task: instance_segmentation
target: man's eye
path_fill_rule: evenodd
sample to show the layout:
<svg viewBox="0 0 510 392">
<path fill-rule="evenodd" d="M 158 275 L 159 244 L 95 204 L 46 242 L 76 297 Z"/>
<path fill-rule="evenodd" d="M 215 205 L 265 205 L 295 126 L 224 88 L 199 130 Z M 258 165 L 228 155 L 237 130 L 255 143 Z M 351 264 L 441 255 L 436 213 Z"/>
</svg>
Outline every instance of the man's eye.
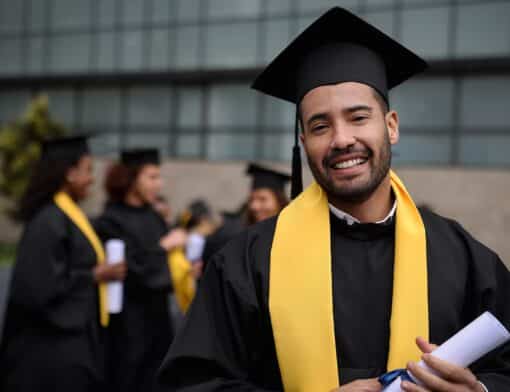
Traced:
<svg viewBox="0 0 510 392">
<path fill-rule="evenodd" d="M 318 132 L 326 128 L 328 126 L 324 125 L 317 125 L 312 128 L 312 132 Z"/>
<path fill-rule="evenodd" d="M 353 121 L 356 122 L 360 122 L 368 118 L 367 116 L 357 116 L 353 118 Z"/>
</svg>

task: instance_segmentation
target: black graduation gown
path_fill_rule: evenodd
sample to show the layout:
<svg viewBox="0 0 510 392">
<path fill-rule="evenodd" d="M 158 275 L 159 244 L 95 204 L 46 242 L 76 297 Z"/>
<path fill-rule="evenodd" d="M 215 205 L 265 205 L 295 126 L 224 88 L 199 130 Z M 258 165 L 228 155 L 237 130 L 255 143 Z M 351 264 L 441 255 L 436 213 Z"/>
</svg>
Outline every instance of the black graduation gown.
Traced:
<svg viewBox="0 0 510 392">
<path fill-rule="evenodd" d="M 122 313 L 111 316 L 111 323 L 108 329 L 108 377 L 111 391 L 153 391 L 156 372 L 169 347 L 173 337 L 173 330 L 170 321 L 168 295 L 172 288 L 166 251 L 159 246 L 159 240 L 168 230 L 163 219 L 149 206 L 133 207 L 119 203 L 109 203 L 101 216 L 93 222 L 98 234 L 103 241 L 114 238 L 122 239 L 126 245 L 126 259 L 128 271 L 124 286 L 124 300 Z"/>
<path fill-rule="evenodd" d="M 53 202 L 44 207 L 27 223 L 18 247 L 9 293 L 4 332 L 0 352 L 0 390 L 4 392 L 65 391 L 97 391 L 102 377 L 102 360 L 99 323 L 97 286 L 94 281 L 92 272 L 97 260 L 96 254 L 89 242 L 79 229 Z"/>
<path fill-rule="evenodd" d="M 159 380 L 167 391 L 214 391 L 218 390 L 253 391 L 283 390 L 274 344 L 268 307 L 269 268 L 270 252 L 276 221 L 276 217 L 251 227 L 230 243 L 214 257 L 207 270 L 201 286 L 184 325 L 171 348 L 160 371 Z M 384 226 L 370 224 L 349 226 L 331 215 L 332 259 L 335 333 L 341 383 L 378 376 L 386 371 L 391 306 L 394 245 L 394 223 Z M 510 274 L 497 255 L 475 240 L 456 223 L 429 212 L 422 212 L 427 235 L 430 324 L 430 341 L 440 344 L 485 310 L 491 311 L 510 328 Z M 474 371 L 491 392 L 510 391 L 509 353 L 480 362 Z"/>
</svg>

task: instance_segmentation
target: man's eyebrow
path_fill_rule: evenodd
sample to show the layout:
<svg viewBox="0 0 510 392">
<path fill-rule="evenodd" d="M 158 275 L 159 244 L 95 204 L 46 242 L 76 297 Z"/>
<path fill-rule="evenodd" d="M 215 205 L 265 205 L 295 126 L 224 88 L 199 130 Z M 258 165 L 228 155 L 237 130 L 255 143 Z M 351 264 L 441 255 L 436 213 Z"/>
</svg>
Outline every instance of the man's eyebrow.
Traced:
<svg viewBox="0 0 510 392">
<path fill-rule="evenodd" d="M 364 111 L 373 112 L 373 108 L 371 106 L 365 105 L 356 105 L 354 106 L 348 107 L 343 109 L 342 112 L 344 112 L 346 114 L 351 114 L 358 111 Z"/>
</svg>

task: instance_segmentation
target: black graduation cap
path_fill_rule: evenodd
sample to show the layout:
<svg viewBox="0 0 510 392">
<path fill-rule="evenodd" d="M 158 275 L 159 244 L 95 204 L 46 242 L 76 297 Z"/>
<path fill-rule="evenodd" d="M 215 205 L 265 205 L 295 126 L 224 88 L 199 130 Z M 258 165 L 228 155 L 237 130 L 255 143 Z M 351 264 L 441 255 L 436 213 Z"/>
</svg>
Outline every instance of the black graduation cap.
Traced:
<svg viewBox="0 0 510 392">
<path fill-rule="evenodd" d="M 246 174 L 252 177 L 252 185 L 251 189 L 254 190 L 262 188 L 268 188 L 277 191 L 284 191 L 284 188 L 287 182 L 291 180 L 291 176 L 287 174 L 276 171 L 259 165 L 254 163 L 250 163 L 246 170 Z"/>
<path fill-rule="evenodd" d="M 159 150 L 154 148 L 147 148 L 145 149 L 137 149 L 125 150 L 121 152 L 121 162 L 126 165 L 132 166 L 139 165 L 151 164 L 160 165 Z"/>
<path fill-rule="evenodd" d="M 425 70 L 428 64 L 418 56 L 379 30 L 348 11 L 338 6 L 329 10 L 314 22 L 281 52 L 263 71 L 254 81 L 252 88 L 264 93 L 293 103 L 297 105 L 307 92 L 319 86 L 347 82 L 358 82 L 372 86 L 388 103 L 388 90 L 398 85 L 415 74 Z M 293 173 L 292 198 L 302 191 L 301 165 L 298 132 L 298 113 L 296 113 L 295 132 L 295 143 L 293 153 Z"/>
<path fill-rule="evenodd" d="M 41 159 L 56 160 L 77 161 L 82 156 L 90 153 L 87 140 L 89 136 L 79 135 L 80 136 L 62 137 L 45 140 L 42 144 L 42 150 Z"/>
</svg>

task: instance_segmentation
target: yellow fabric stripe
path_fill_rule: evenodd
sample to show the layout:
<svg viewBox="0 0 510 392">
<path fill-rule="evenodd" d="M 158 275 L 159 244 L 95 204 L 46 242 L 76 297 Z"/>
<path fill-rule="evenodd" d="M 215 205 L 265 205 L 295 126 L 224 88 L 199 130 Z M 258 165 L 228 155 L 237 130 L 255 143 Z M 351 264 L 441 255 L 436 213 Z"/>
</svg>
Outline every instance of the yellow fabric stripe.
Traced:
<svg viewBox="0 0 510 392">
<path fill-rule="evenodd" d="M 54 195 L 54 202 L 69 218 L 79 229 L 87 239 L 95 251 L 97 259 L 97 264 L 103 264 L 105 261 L 105 253 L 101 242 L 84 213 L 66 192 L 59 192 Z M 98 284 L 99 300 L 100 323 L 103 327 L 107 327 L 109 322 L 109 316 L 107 300 L 107 290 L 106 283 L 103 282 Z"/>
<path fill-rule="evenodd" d="M 175 297 L 178 305 L 182 312 L 185 313 L 189 307 L 195 295 L 196 288 L 195 281 L 191 273 L 191 265 L 190 261 L 186 259 L 183 249 L 179 248 L 169 252 L 168 257 L 168 263 Z"/>
<path fill-rule="evenodd" d="M 271 252 L 269 300 L 270 312 L 278 360 L 285 392 L 328 391 L 339 386 L 334 329 L 333 310 L 329 209 L 326 195 L 317 183 L 313 183 L 296 199 L 283 210 L 278 219 Z M 411 198 L 397 176 L 391 171 L 391 183 L 397 202 L 394 278 L 389 357 L 387 366 L 389 370 L 405 366 L 407 361 L 419 359 L 420 354 L 414 342 L 416 336 L 428 337 L 428 298 L 425 232 L 421 218 Z"/>
<path fill-rule="evenodd" d="M 328 199 L 319 185 L 314 183 L 282 211 L 278 219 L 271 251 L 269 301 L 270 313 L 278 360 L 284 388 L 287 392 L 316 391 L 330 391 L 339 385 L 334 331 L 330 239 Z"/>
<path fill-rule="evenodd" d="M 391 178 L 392 188 L 397 200 L 395 245 L 392 311 L 390 326 L 390 347 L 387 366 L 388 370 L 404 368 L 407 362 L 412 360 L 416 361 L 420 358 L 421 354 L 415 343 L 415 338 L 419 336 L 429 339 L 428 277 L 427 272 L 427 258 L 425 229 L 419 212 L 403 184 L 394 172 L 391 172 Z"/>
</svg>

